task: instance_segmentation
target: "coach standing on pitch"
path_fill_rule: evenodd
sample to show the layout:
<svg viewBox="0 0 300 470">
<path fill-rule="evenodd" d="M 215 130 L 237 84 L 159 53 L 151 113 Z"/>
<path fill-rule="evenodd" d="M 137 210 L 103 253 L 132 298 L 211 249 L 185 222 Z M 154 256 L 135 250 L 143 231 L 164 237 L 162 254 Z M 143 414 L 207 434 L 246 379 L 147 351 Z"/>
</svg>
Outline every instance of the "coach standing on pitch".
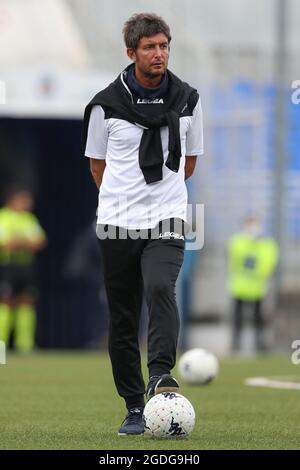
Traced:
<svg viewBox="0 0 300 470">
<path fill-rule="evenodd" d="M 142 300 L 144 292 L 149 311 L 148 356 L 149 381 L 146 391 L 147 399 L 164 390 L 178 391 L 179 385 L 170 373 L 176 362 L 176 350 L 179 331 L 179 318 L 175 295 L 175 284 L 183 261 L 185 241 L 185 227 L 187 207 L 187 192 L 184 180 L 193 174 L 197 157 L 203 153 L 202 111 L 198 92 L 168 70 L 171 35 L 169 27 L 162 18 L 154 14 L 135 14 L 125 24 L 123 31 L 128 56 L 132 62 L 107 88 L 97 94 L 85 109 L 83 129 L 83 152 L 90 160 L 90 169 L 99 191 L 97 232 L 103 256 L 105 282 L 110 312 L 109 350 L 115 382 L 119 395 L 125 399 L 128 413 L 119 430 L 119 435 L 140 434 L 144 432 L 142 416 L 144 405 L 145 386 L 142 375 L 138 336 L 139 320 Z"/>
</svg>

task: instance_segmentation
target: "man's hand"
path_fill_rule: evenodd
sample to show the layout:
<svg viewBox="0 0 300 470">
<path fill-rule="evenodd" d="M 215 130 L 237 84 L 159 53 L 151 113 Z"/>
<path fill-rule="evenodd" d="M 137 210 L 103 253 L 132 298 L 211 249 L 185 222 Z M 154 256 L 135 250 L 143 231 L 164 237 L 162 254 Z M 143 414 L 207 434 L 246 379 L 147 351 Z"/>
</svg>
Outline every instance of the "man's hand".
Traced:
<svg viewBox="0 0 300 470">
<path fill-rule="evenodd" d="M 99 189 L 102 182 L 102 179 L 106 164 L 105 160 L 101 159 L 96 159 L 90 158 L 90 170 L 96 185 L 98 189 Z"/>
<path fill-rule="evenodd" d="M 3 246 L 7 251 L 12 252 L 16 252 L 26 250 L 26 251 L 35 252 L 39 251 L 44 248 L 47 244 L 47 242 L 46 238 L 34 241 L 26 239 L 25 237 L 22 238 L 14 239 L 3 245 Z"/>
</svg>

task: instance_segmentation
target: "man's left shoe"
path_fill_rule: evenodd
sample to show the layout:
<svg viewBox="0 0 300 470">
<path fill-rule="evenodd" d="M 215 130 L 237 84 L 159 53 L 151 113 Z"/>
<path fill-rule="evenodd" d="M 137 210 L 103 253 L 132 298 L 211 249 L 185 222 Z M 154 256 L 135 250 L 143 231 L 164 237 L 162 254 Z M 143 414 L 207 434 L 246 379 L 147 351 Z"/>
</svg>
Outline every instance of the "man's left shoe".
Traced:
<svg viewBox="0 0 300 470">
<path fill-rule="evenodd" d="M 143 408 L 134 408 L 129 410 L 118 432 L 118 435 L 139 435 L 144 433 L 143 414 Z"/>
</svg>

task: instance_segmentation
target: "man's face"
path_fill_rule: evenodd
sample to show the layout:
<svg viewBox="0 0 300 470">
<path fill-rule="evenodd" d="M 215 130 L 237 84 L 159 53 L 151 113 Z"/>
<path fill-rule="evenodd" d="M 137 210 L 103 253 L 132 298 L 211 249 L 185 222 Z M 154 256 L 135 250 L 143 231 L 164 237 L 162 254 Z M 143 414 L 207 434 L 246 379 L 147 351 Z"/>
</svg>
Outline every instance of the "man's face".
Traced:
<svg viewBox="0 0 300 470">
<path fill-rule="evenodd" d="M 163 76 L 166 71 L 168 65 L 169 51 L 169 46 L 167 37 L 162 32 L 149 37 L 142 37 L 139 42 L 137 50 L 129 49 L 127 51 L 128 56 L 135 62 L 136 72 L 150 79 Z"/>
</svg>

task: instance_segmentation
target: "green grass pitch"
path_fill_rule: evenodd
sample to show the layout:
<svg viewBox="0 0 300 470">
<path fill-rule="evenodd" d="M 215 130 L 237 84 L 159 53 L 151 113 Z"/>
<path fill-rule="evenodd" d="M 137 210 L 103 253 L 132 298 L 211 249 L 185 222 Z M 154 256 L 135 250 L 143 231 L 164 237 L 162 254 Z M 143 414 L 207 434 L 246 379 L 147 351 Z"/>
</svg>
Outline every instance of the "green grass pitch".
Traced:
<svg viewBox="0 0 300 470">
<path fill-rule="evenodd" d="M 7 365 L 0 365 L 0 449 L 96 449 L 100 450 L 127 449 L 157 450 L 245 449 L 300 449 L 300 408 L 299 404 L 300 390 L 284 390 L 244 386 L 244 378 L 256 376 L 297 376 L 300 383 L 300 366 L 292 365 L 289 357 L 278 357 L 268 356 L 252 359 L 233 358 L 222 361 L 219 376 L 212 384 L 200 387 L 182 385 L 181 392 L 193 403 L 196 413 L 196 423 L 194 431 L 188 439 L 154 440 L 147 436 L 117 436 L 117 430 L 125 414 L 123 402 L 115 391 L 108 356 L 103 353 L 62 353 L 40 352 L 23 358 L 8 352 Z"/>
</svg>

